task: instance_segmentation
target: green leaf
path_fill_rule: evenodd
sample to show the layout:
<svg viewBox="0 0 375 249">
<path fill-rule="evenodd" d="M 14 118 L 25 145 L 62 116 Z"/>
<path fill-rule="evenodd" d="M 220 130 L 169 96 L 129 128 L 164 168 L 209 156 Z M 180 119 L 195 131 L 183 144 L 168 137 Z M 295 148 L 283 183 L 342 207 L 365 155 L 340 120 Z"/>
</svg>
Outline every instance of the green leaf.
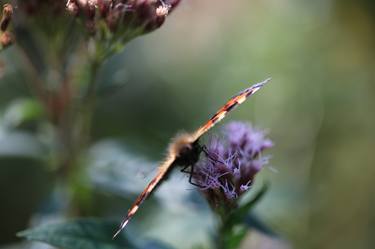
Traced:
<svg viewBox="0 0 375 249">
<path fill-rule="evenodd" d="M 245 237 L 246 235 L 248 230 L 246 228 L 242 227 L 238 227 L 238 229 L 235 229 L 229 232 L 229 230 L 225 235 L 225 241 L 224 239 L 225 247 L 223 248 L 230 249 L 234 249 L 238 248 Z"/>
<path fill-rule="evenodd" d="M 152 240 L 153 241 L 148 241 L 143 247 L 142 245 L 142 249 L 172 249 L 174 248 L 160 241 Z"/>
<path fill-rule="evenodd" d="M 4 125 L 8 127 L 16 127 L 28 122 L 37 120 L 43 116 L 44 112 L 43 108 L 39 102 L 33 99 L 19 99 L 14 101 L 8 106 L 3 118 Z"/>
<path fill-rule="evenodd" d="M 249 213 L 245 219 L 245 222 L 248 227 L 256 230 L 266 235 L 273 237 L 277 237 L 277 234 L 266 224 L 262 221 L 259 217 L 252 213 Z"/>
<path fill-rule="evenodd" d="M 258 193 L 254 194 L 256 195 L 246 203 L 241 206 L 230 215 L 229 215 L 228 219 L 228 223 L 232 226 L 236 224 L 243 224 L 244 221 L 248 215 L 251 209 L 261 200 L 268 189 L 268 184 L 264 184 Z"/>
<path fill-rule="evenodd" d="M 123 234 L 115 239 L 112 239 L 113 233 L 118 226 L 117 222 L 86 218 L 87 219 L 78 219 L 57 224 L 42 225 L 42 226 L 23 231 L 17 234 L 18 236 L 23 237 L 29 240 L 44 242 L 53 246 L 65 249 L 130 249 L 137 248 L 129 242 Z"/>
</svg>

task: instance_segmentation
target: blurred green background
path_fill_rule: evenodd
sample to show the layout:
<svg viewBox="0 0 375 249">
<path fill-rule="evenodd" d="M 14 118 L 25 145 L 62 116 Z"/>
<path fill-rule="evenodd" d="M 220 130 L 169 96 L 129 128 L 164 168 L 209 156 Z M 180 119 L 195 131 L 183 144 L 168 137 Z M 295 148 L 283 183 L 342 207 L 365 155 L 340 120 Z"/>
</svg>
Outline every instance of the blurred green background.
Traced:
<svg viewBox="0 0 375 249">
<path fill-rule="evenodd" d="M 100 71 L 99 82 L 100 95 L 94 117 L 93 137 L 89 160 L 89 178 L 95 189 L 94 202 L 90 215 L 100 217 L 107 216 L 119 218 L 154 171 L 157 161 L 161 159 L 171 136 L 180 130 L 192 131 L 205 121 L 231 96 L 247 86 L 271 76 L 273 80 L 249 101 L 232 113 L 223 123 L 233 120 L 245 120 L 268 130 L 275 146 L 272 150 L 271 166 L 278 172 L 265 169 L 257 182 L 270 181 L 271 189 L 256 209 L 256 213 L 293 248 L 375 248 L 375 242 L 375 19 L 375 3 L 371 0 L 350 1 L 346 0 L 240 0 L 234 1 L 214 0 L 184 0 L 160 30 L 134 40 L 119 54 L 110 59 Z M 24 63 L 17 54 L 17 49 L 12 47 L 0 55 L 0 190 L 0 246 L 16 242 L 15 233 L 26 228 L 35 221 L 64 205 L 59 196 L 51 197 L 53 176 L 40 158 L 46 150 L 41 143 L 45 137 L 37 136 L 33 126 L 17 126 L 17 104 L 31 95 L 27 87 L 28 78 Z M 180 184 L 182 177 L 177 174 L 157 192 L 164 201 L 150 200 L 143 211 L 131 225 L 130 232 L 145 231 L 146 236 L 154 236 L 168 243 L 188 247 L 206 239 L 203 231 L 209 230 L 211 220 L 203 221 L 201 217 L 210 215 L 204 204 L 195 203 L 192 207 L 182 205 L 181 198 L 195 194 L 191 186 Z M 16 132 L 3 127 L 16 126 Z"/>
</svg>

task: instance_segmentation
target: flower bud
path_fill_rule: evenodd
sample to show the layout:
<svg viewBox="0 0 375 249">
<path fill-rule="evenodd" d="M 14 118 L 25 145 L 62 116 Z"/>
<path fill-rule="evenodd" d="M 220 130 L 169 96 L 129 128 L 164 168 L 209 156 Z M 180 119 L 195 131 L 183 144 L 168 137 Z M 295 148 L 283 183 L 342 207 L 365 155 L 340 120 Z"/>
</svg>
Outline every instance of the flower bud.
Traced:
<svg viewBox="0 0 375 249">
<path fill-rule="evenodd" d="M 127 40 L 137 35 L 140 35 L 154 30 L 161 26 L 165 20 L 166 16 L 176 7 L 180 0 L 168 0 L 165 2 L 162 0 L 69 0 L 67 4 L 67 10 L 75 16 L 79 15 L 82 18 L 88 23 L 86 26 L 92 34 L 94 29 L 101 26 L 96 24 L 103 21 L 106 23 L 107 27 L 112 33 L 123 34 L 130 37 L 122 37 L 122 40 Z"/>
<path fill-rule="evenodd" d="M 76 2 L 72 1 L 68 1 L 66 7 L 66 8 L 68 12 L 69 13 L 74 16 L 77 16 L 79 12 L 79 8 Z"/>
<path fill-rule="evenodd" d="M 112 4 L 112 1 L 110 0 L 98 0 L 97 3 L 97 4 L 101 17 L 105 18 L 107 16 Z"/>
<path fill-rule="evenodd" d="M 2 17 L 0 23 L 0 30 L 4 32 L 7 28 L 11 20 L 13 13 L 13 9 L 12 5 L 8 4 L 4 4 L 3 9 Z"/>
<path fill-rule="evenodd" d="M 0 44 L 2 48 L 5 48 L 12 44 L 13 41 L 12 36 L 9 32 L 5 31 L 6 32 L 1 33 L 0 38 Z"/>
</svg>

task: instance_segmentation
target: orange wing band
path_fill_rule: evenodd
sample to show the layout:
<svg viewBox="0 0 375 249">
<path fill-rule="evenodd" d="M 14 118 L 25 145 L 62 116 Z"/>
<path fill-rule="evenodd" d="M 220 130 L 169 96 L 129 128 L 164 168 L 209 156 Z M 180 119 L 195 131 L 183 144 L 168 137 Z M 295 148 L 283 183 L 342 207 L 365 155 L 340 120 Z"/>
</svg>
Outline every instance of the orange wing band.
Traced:
<svg viewBox="0 0 375 249">
<path fill-rule="evenodd" d="M 146 200 L 148 196 L 152 193 L 156 186 L 157 186 L 168 171 L 172 165 L 175 159 L 175 155 L 167 155 L 169 156 L 161 165 L 158 170 L 157 174 L 138 197 L 131 207 L 128 211 L 126 218 L 123 220 L 120 226 L 116 232 L 113 237 L 114 238 L 123 230 L 128 223 L 129 221 L 135 214 L 144 200 Z"/>
<path fill-rule="evenodd" d="M 195 140 L 197 140 L 217 123 L 223 119 L 226 115 L 228 112 L 232 110 L 245 101 L 248 97 L 252 95 L 256 92 L 268 82 L 272 79 L 268 77 L 268 79 L 253 85 L 234 96 L 222 107 L 202 126 L 195 132 L 194 136 Z"/>
</svg>

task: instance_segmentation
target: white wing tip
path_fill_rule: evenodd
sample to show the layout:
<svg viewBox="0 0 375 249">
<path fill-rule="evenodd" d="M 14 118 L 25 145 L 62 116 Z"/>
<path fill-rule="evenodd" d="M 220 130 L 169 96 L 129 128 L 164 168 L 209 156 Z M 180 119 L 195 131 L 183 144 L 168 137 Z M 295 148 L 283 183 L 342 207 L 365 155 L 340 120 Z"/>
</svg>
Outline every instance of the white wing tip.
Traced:
<svg viewBox="0 0 375 249">
<path fill-rule="evenodd" d="M 121 225 L 120 227 L 113 236 L 112 239 L 115 239 L 119 234 L 125 227 L 127 224 L 129 220 L 125 220 Z"/>
<path fill-rule="evenodd" d="M 265 79 L 265 80 L 255 84 L 250 88 L 261 88 L 262 87 L 272 79 L 270 76 L 269 78 Z"/>
</svg>

